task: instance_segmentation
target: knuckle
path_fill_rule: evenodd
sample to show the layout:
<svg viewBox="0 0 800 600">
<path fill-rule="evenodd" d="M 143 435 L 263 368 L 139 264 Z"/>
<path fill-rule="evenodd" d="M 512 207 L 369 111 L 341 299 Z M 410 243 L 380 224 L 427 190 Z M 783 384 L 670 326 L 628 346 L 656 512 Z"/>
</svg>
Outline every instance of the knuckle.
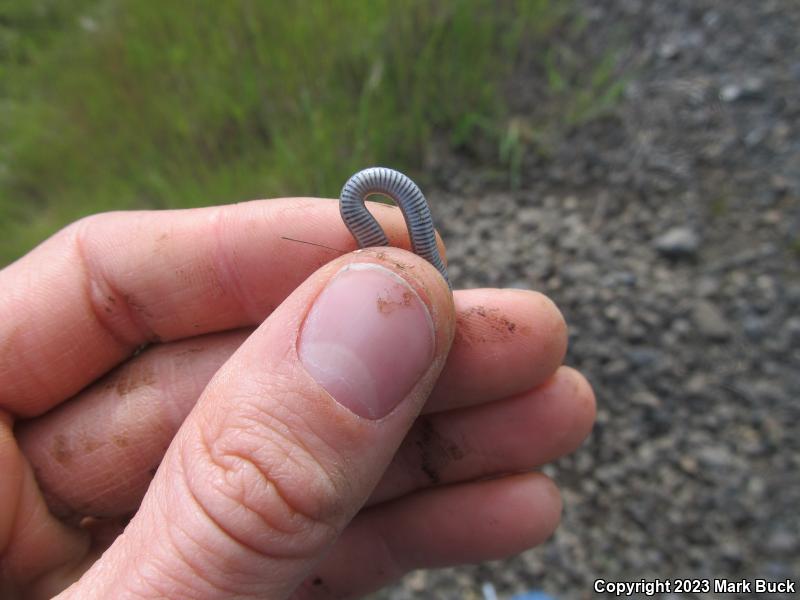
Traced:
<svg viewBox="0 0 800 600">
<path fill-rule="evenodd" d="M 82 217 L 71 223 L 62 229 L 60 233 L 84 241 L 91 240 L 103 230 L 105 223 L 114 218 L 115 212 L 101 212 Z"/>
<path fill-rule="evenodd" d="M 262 554 L 292 558 L 315 556 L 336 538 L 348 515 L 341 487 L 317 458 L 316 448 L 309 444 L 308 427 L 298 432 L 298 425 L 259 411 L 245 408 L 216 435 L 201 437 L 199 452 L 190 453 L 189 459 L 195 463 L 186 466 L 187 473 L 204 471 L 208 475 L 199 478 L 189 477 L 193 495 L 211 521 L 237 541 Z"/>
<path fill-rule="evenodd" d="M 115 213 L 101 213 L 85 217 L 73 223 L 61 232 L 69 241 L 81 268 L 85 288 L 87 307 L 99 326 L 103 330 L 123 347 L 137 347 L 144 341 L 159 341 L 159 337 L 148 324 L 151 315 L 145 305 L 141 304 L 128 292 L 118 286 L 104 264 L 102 245 L 108 234 L 107 222 L 115 219 Z"/>
</svg>

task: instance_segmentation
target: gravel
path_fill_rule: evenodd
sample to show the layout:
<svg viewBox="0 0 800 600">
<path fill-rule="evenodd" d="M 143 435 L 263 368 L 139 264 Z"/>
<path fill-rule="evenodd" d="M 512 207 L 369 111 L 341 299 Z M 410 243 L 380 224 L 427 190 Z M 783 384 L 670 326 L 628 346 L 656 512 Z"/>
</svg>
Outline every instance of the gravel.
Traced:
<svg viewBox="0 0 800 600">
<path fill-rule="evenodd" d="M 800 440 L 796 425 L 800 417 L 800 115 L 800 5 L 790 0 L 676 0 L 671 3 L 621 0 L 600 3 L 584 1 L 582 11 L 588 22 L 578 50 L 600 56 L 625 32 L 619 60 L 632 74 L 618 107 L 565 132 L 548 152 L 524 157 L 520 188 L 508 190 L 476 159 L 442 154 L 434 165 L 439 186 L 427 191 L 447 246 L 455 287 L 507 286 L 541 290 L 557 300 L 571 326 L 568 362 L 586 372 L 598 395 L 598 422 L 590 439 L 577 453 L 545 468 L 562 486 L 565 503 L 563 525 L 545 545 L 503 562 L 412 574 L 375 598 L 481 598 L 481 583 L 493 582 L 501 598 L 530 589 L 541 589 L 558 598 L 591 598 L 594 579 L 634 581 L 644 578 L 800 578 Z M 533 107 L 540 74 L 520 75 L 520 112 Z"/>
<path fill-rule="evenodd" d="M 699 237 L 695 231 L 688 227 L 673 227 L 656 238 L 654 244 L 656 250 L 664 256 L 671 258 L 690 258 L 695 256 L 700 246 L 700 241 Z"/>
</svg>

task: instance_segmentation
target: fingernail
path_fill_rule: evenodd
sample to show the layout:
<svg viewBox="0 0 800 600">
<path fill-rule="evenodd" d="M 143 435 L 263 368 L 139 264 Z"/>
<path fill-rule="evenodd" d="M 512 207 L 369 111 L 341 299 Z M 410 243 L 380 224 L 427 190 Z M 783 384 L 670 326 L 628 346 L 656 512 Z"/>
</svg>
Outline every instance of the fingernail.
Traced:
<svg viewBox="0 0 800 600">
<path fill-rule="evenodd" d="M 308 314 L 299 339 L 298 350 L 301 362 L 314 379 L 339 403 L 361 417 L 369 419 L 379 419 L 390 413 L 406 396 L 429 366 L 434 354 L 434 333 L 432 320 L 424 303 L 404 279 L 384 267 L 370 263 L 356 263 L 347 266 L 334 276 L 319 296 Z"/>
</svg>

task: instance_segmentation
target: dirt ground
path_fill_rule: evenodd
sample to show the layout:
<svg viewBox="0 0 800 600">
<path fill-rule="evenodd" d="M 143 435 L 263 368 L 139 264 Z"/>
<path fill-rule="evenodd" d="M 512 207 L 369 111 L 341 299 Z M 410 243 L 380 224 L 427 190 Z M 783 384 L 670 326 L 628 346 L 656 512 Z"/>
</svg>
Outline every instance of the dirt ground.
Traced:
<svg viewBox="0 0 800 600">
<path fill-rule="evenodd" d="M 599 412 L 592 438 L 575 454 L 545 468 L 562 486 L 565 503 L 563 525 L 546 545 L 502 562 L 430 572 L 416 572 L 375 598 L 482 598 L 481 583 L 492 582 L 502 599 L 529 589 L 543 590 L 559 599 L 590 598 L 594 579 L 737 578 L 800 579 L 800 354 L 800 6 L 792 0 L 584 1 L 581 9 L 588 22 L 577 43 L 577 52 L 601 53 L 622 42 L 615 50 L 629 75 L 622 98 L 612 110 L 566 131 L 548 153 L 530 153 L 523 158 L 518 189 L 510 190 L 472 157 L 444 156 L 435 165 L 438 187 L 426 191 L 447 246 L 454 287 L 510 286 L 544 291 L 560 305 L 571 328 L 568 363 L 584 370 L 596 388 Z M 521 71 L 514 86 L 516 112 L 535 111 L 541 74 Z"/>
</svg>

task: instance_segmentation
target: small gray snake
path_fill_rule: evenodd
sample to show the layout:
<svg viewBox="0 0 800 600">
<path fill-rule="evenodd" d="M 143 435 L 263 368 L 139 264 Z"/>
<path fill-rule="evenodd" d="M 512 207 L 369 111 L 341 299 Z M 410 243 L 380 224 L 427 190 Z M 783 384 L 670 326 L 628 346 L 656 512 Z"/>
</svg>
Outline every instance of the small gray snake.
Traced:
<svg viewBox="0 0 800 600">
<path fill-rule="evenodd" d="M 359 247 L 380 246 L 388 246 L 388 239 L 384 231 L 365 206 L 365 200 L 369 195 L 378 194 L 388 197 L 398 205 L 404 217 L 409 233 L 413 252 L 417 254 L 429 262 L 439 271 L 450 286 L 447 270 L 439 252 L 436 241 L 435 230 L 428 203 L 417 185 L 405 175 L 395 170 L 383 167 L 372 167 L 357 172 L 345 183 L 340 196 L 340 214 L 345 224 L 358 243 Z"/>
</svg>

